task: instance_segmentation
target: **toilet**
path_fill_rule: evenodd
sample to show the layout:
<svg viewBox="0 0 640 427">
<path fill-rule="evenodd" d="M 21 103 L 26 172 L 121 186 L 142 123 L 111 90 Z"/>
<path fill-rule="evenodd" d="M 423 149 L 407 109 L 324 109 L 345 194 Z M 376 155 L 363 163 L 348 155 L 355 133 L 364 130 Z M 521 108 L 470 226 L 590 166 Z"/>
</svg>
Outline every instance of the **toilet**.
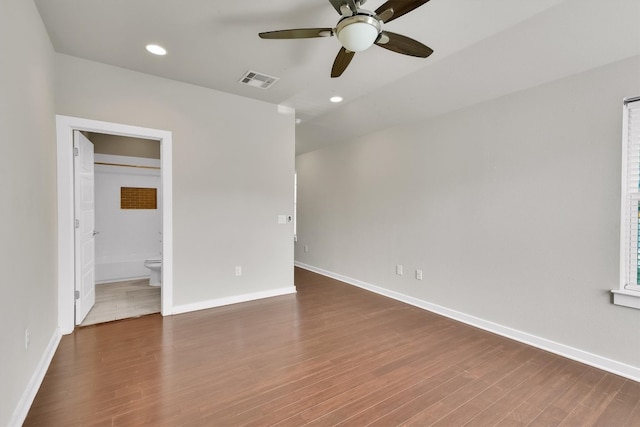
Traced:
<svg viewBox="0 0 640 427">
<path fill-rule="evenodd" d="M 148 259 L 144 261 L 144 266 L 150 270 L 150 276 L 149 285 L 157 287 L 157 286 L 161 286 L 161 272 L 162 262 L 161 258 L 151 258 L 153 259 Z"/>
</svg>

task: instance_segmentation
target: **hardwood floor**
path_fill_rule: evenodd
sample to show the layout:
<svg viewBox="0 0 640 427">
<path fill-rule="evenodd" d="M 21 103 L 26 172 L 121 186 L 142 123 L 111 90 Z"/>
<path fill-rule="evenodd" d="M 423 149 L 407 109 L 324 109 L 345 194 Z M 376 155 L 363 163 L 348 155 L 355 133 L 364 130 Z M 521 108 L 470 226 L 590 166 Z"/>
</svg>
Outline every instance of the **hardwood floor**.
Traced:
<svg viewBox="0 0 640 427">
<path fill-rule="evenodd" d="M 296 277 L 297 294 L 164 318 L 153 315 L 81 328 L 63 338 L 27 418 L 24 426 L 303 426 L 398 426 L 640 426 L 640 384 L 430 313 L 297 268 Z"/>
</svg>

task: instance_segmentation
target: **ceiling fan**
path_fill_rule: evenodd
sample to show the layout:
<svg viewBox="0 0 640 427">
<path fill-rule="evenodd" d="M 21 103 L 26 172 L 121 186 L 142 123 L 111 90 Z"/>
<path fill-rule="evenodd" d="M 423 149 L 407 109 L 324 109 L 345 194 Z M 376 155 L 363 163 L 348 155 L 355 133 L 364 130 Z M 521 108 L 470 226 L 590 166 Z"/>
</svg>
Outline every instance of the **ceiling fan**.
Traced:
<svg viewBox="0 0 640 427">
<path fill-rule="evenodd" d="M 328 0 L 341 16 L 335 28 L 308 28 L 272 31 L 259 33 L 259 36 L 264 39 L 296 39 L 337 36 L 342 46 L 334 62 L 331 73 L 332 79 L 341 76 L 352 60 L 356 52 L 364 51 L 374 44 L 389 50 L 406 55 L 425 58 L 433 53 L 432 49 L 417 41 L 402 35 L 382 30 L 382 25 L 410 12 L 428 2 L 430 0 L 388 0 L 374 12 L 360 8 L 367 0 Z"/>
</svg>

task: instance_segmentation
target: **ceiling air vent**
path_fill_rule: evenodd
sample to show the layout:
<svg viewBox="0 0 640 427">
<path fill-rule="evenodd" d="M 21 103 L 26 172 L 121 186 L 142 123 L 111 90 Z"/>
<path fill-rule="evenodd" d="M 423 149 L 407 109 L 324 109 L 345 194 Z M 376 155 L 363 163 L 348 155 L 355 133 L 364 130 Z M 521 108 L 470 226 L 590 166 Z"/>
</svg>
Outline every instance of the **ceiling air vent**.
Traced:
<svg viewBox="0 0 640 427">
<path fill-rule="evenodd" d="M 280 79 L 275 77 L 274 77 L 252 71 L 248 71 L 241 79 L 239 82 L 243 84 L 263 89 L 268 89 L 276 83 Z"/>
</svg>

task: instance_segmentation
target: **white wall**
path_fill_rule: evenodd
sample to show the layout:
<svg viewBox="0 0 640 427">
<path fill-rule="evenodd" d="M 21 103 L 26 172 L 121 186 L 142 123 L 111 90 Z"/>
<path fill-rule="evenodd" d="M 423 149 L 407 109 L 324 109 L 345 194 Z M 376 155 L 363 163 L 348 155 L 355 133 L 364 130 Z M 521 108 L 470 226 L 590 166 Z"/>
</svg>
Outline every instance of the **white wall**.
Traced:
<svg viewBox="0 0 640 427">
<path fill-rule="evenodd" d="M 0 198 L 0 300 L 0 426 L 20 424 L 29 407 L 27 395 L 36 393 L 32 386 L 38 382 L 34 377 L 57 343 L 56 264 L 56 201 L 54 96 L 53 83 L 53 49 L 33 2 L 22 0 L 2 0 L 0 7 Z M 28 327 L 30 334 L 30 347 L 25 351 L 25 331 Z"/>
<path fill-rule="evenodd" d="M 433 119 L 372 134 L 344 145 L 298 156 L 298 240 L 295 257 L 298 262 L 377 286 L 624 364 L 640 369 L 638 322 L 640 311 L 613 305 L 609 291 L 618 287 L 622 98 L 640 95 L 640 57 L 636 57 Z M 395 264 L 404 264 L 405 276 L 395 275 Z M 424 270 L 424 280 L 415 280 L 415 268 Z"/>
<path fill-rule="evenodd" d="M 58 54 L 55 59 L 56 75 L 56 113 L 66 115 L 173 131 L 174 301 L 177 306 L 188 306 L 227 297 L 268 291 L 293 286 L 293 246 L 291 225 L 277 225 L 278 214 L 291 214 L 293 201 L 294 147 L 294 114 L 279 114 L 277 106 L 174 81 Z M 242 266 L 243 275 L 235 278 L 235 266 Z"/>
<path fill-rule="evenodd" d="M 151 271 L 144 266 L 144 260 L 151 258 L 159 258 L 161 253 L 162 226 L 160 176 L 160 169 L 154 169 L 96 164 L 95 169 L 95 230 L 99 233 L 95 238 L 96 247 L 96 283 L 106 283 L 148 277 Z M 158 209 L 120 209 L 121 187 L 148 188 L 156 188 Z M 124 165 L 160 166 L 160 160 L 109 155 L 95 154 L 95 162 Z"/>
</svg>

